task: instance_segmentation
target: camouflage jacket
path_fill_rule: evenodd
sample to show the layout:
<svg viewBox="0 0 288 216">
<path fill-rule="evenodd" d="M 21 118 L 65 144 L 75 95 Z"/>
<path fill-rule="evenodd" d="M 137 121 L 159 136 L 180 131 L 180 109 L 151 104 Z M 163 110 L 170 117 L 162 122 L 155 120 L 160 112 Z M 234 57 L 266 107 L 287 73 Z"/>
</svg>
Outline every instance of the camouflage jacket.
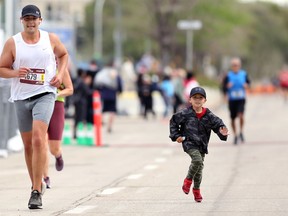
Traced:
<svg viewBox="0 0 288 216">
<path fill-rule="evenodd" d="M 227 136 L 223 136 L 219 131 L 220 127 L 226 126 L 221 119 L 215 115 L 207 108 L 205 114 L 199 120 L 194 110 L 190 107 L 184 109 L 174 114 L 170 120 L 170 137 L 172 141 L 176 141 L 177 138 L 181 136 L 186 138 L 182 143 L 183 148 L 185 152 L 190 149 L 198 149 L 202 153 L 208 154 L 208 144 L 212 129 L 216 133 L 221 140 L 227 140 Z"/>
</svg>

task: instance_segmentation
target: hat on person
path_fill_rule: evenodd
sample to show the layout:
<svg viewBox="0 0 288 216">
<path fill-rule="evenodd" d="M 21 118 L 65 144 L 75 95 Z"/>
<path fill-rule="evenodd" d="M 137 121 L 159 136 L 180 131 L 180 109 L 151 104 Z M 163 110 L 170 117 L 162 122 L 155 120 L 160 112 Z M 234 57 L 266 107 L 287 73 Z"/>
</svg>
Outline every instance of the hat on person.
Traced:
<svg viewBox="0 0 288 216">
<path fill-rule="evenodd" d="M 41 13 L 39 8 L 37 6 L 33 5 L 29 5 L 25 6 L 22 10 L 22 17 L 28 16 L 32 16 L 40 18 L 41 17 Z"/>
<path fill-rule="evenodd" d="M 206 94 L 205 90 L 201 87 L 194 87 L 190 92 L 190 97 L 194 96 L 195 94 L 199 94 L 203 96 L 205 98 L 206 98 Z"/>
</svg>

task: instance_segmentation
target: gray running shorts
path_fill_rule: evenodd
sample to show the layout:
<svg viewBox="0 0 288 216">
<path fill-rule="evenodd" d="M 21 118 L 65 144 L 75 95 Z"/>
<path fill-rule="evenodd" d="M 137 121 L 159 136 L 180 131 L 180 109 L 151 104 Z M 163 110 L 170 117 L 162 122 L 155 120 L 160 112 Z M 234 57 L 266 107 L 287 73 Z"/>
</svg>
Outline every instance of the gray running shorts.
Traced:
<svg viewBox="0 0 288 216">
<path fill-rule="evenodd" d="M 24 100 L 15 101 L 14 103 L 15 105 L 16 113 L 20 132 L 28 132 L 32 130 L 32 124 L 34 120 L 38 120 L 42 121 L 48 125 L 49 125 L 50 120 L 54 109 L 55 99 L 55 94 L 46 92 L 45 93 L 39 94 Z"/>
</svg>

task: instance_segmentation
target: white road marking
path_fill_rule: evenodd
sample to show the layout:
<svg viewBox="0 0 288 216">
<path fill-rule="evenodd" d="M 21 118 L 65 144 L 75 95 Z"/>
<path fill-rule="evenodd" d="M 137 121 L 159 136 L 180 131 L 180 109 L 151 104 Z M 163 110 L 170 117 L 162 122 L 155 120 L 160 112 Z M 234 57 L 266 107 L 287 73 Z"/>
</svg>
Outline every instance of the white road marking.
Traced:
<svg viewBox="0 0 288 216">
<path fill-rule="evenodd" d="M 108 188 L 99 193 L 99 195 L 110 195 L 120 191 L 124 189 L 126 187 L 116 187 L 112 188 Z"/>
<path fill-rule="evenodd" d="M 148 165 L 143 168 L 146 170 L 153 170 L 158 168 L 158 166 L 156 165 Z"/>
<path fill-rule="evenodd" d="M 75 208 L 68 211 L 64 212 L 64 214 L 81 214 L 86 211 L 97 207 L 95 206 L 79 206 Z"/>
<path fill-rule="evenodd" d="M 157 163 L 163 163 L 167 161 L 167 159 L 165 158 L 156 158 L 155 161 Z"/>
<path fill-rule="evenodd" d="M 134 179 L 133 180 L 141 178 L 143 175 L 144 174 L 134 174 L 127 176 L 126 179 L 132 179 L 130 180 Z"/>
</svg>

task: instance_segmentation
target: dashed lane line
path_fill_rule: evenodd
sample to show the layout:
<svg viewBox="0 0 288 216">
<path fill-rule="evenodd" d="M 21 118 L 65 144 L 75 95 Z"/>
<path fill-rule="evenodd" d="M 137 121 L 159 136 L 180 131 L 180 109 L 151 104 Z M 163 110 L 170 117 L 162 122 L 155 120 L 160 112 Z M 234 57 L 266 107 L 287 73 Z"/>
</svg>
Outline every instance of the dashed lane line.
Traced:
<svg viewBox="0 0 288 216">
<path fill-rule="evenodd" d="M 100 191 L 99 195 L 110 195 L 120 191 L 126 188 L 124 187 L 112 187 L 114 188 L 110 188 L 104 189 L 101 193 Z"/>
<path fill-rule="evenodd" d="M 158 165 L 147 165 L 143 168 L 146 170 L 154 170 L 158 168 Z"/>
<path fill-rule="evenodd" d="M 86 211 L 97 207 L 95 206 L 79 206 L 75 208 L 65 212 L 64 214 L 82 214 Z M 111 187 L 113 188 L 109 188 L 105 189 L 99 193 L 97 194 L 100 195 L 110 195 L 119 192 L 124 189 L 126 188 L 124 187 Z M 131 180 L 141 179 L 139 178 L 143 177 L 143 175 L 142 173 L 137 173 L 139 174 L 132 174 L 126 177 L 126 179 Z M 151 164 L 144 167 L 145 170 L 154 170 L 158 168 L 158 165 Z M 153 160 L 157 163 L 162 163 L 166 161 L 168 159 L 161 157 L 160 157 Z M 138 190 L 137 193 L 141 193 L 144 191 L 142 190 L 147 190 L 147 188 L 142 188 Z M 170 154 L 173 152 L 164 151 L 163 154 Z"/>
<path fill-rule="evenodd" d="M 144 174 L 139 173 L 141 174 L 132 174 L 126 177 L 126 179 L 133 180 L 139 179 L 144 176 L 142 175 Z"/>
<path fill-rule="evenodd" d="M 95 208 L 97 207 L 95 206 L 77 206 L 77 207 L 68 211 L 64 212 L 64 214 L 81 214 L 88 210 Z"/>
</svg>

